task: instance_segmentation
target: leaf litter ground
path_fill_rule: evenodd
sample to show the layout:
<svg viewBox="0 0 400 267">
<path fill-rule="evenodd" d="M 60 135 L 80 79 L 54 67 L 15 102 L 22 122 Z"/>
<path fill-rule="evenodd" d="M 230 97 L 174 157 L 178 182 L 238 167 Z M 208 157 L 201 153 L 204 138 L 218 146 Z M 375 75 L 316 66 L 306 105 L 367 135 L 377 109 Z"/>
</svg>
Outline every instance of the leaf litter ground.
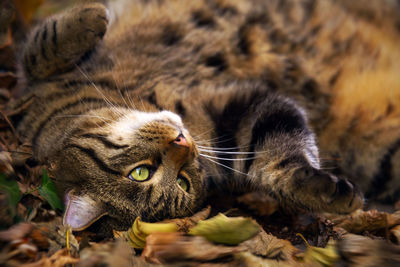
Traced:
<svg viewBox="0 0 400 267">
<path fill-rule="evenodd" d="M 156 224 L 151 224 L 137 220 L 127 232 L 114 232 L 114 238 L 99 240 L 95 233 L 89 231 L 73 232 L 62 225 L 62 202 L 57 196 L 54 185 L 46 171 L 46 166 L 41 166 L 33 159 L 30 145 L 21 142 L 11 122 L 19 119 L 24 110 L 9 110 L 9 104 L 19 92 L 16 75 L 15 45 L 20 37 L 24 35 L 37 18 L 62 9 L 67 1 L 30 1 L 30 5 L 21 5 L 22 1 L 14 0 L 14 9 L 8 0 L 0 3 L 0 9 L 15 12 L 14 16 L 0 18 L 0 25 L 11 25 L 0 31 L 0 265 L 11 266 L 150 266 L 154 264 L 166 264 L 172 266 L 329 266 L 339 265 L 360 266 L 400 266 L 400 211 L 396 211 L 396 205 L 383 207 L 391 212 L 382 212 L 372 209 L 364 211 L 358 210 L 349 215 L 311 214 L 288 215 L 281 212 L 274 200 L 260 192 L 254 192 L 239 196 L 213 197 L 207 202 L 210 206 L 191 217 L 171 220 Z"/>
</svg>

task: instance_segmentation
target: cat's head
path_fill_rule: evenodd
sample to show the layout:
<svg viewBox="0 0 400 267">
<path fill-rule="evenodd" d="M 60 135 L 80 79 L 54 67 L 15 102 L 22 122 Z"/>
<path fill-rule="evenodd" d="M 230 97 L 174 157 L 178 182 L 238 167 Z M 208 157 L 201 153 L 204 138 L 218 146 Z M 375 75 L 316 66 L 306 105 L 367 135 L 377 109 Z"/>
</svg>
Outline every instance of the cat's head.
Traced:
<svg viewBox="0 0 400 267">
<path fill-rule="evenodd" d="M 83 116 L 66 142 L 63 150 L 58 156 L 53 165 L 54 174 L 59 184 L 66 193 L 66 211 L 64 217 L 64 223 L 70 225 L 76 230 L 83 229 L 104 216 L 111 218 L 115 223 L 114 227 L 121 229 L 131 225 L 135 217 L 139 216 L 144 220 L 152 221 L 167 218 L 181 217 L 192 214 L 201 201 L 204 190 L 204 182 L 199 165 L 197 149 L 192 138 L 183 125 L 179 116 L 171 112 L 166 111 L 158 112 L 145 112 L 122 109 L 118 110 L 107 108 Z"/>
</svg>

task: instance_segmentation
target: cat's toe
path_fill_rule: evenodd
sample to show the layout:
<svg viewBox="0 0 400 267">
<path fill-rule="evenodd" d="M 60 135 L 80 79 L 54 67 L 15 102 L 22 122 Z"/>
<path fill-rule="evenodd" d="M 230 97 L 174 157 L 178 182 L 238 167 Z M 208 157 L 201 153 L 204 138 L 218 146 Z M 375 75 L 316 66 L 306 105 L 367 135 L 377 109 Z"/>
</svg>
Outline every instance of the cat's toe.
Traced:
<svg viewBox="0 0 400 267">
<path fill-rule="evenodd" d="M 293 179 L 298 199 L 301 204 L 311 210 L 319 212 L 345 213 L 349 213 L 359 208 L 362 208 L 364 201 L 363 196 L 359 189 L 354 184 L 347 180 L 339 178 L 336 176 L 326 172 L 311 167 L 299 168 L 294 174 Z"/>
<path fill-rule="evenodd" d="M 330 174 L 326 174 L 331 177 L 331 187 L 335 188 L 334 192 L 330 191 L 321 192 L 321 197 L 323 201 L 322 210 L 327 212 L 340 213 L 349 213 L 359 208 L 362 208 L 364 203 L 364 199 L 361 192 L 354 184 L 347 180 L 338 178 Z"/>
<path fill-rule="evenodd" d="M 84 8 L 79 11 L 75 16 L 74 20 L 76 24 L 76 29 L 75 34 L 80 37 L 82 37 L 82 41 L 83 40 L 91 42 L 96 42 L 103 37 L 106 31 L 108 22 L 109 21 L 107 9 L 101 4 L 92 4 Z"/>
</svg>

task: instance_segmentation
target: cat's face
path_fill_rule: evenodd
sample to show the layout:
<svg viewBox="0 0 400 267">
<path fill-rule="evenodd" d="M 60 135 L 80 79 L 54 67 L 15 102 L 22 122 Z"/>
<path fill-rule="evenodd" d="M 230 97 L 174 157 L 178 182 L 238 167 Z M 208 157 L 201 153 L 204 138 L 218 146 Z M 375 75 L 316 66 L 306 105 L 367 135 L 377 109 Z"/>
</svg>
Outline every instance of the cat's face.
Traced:
<svg viewBox="0 0 400 267">
<path fill-rule="evenodd" d="M 197 149 L 192 138 L 183 125 L 179 116 L 168 111 L 149 113 L 122 109 L 117 111 L 113 110 L 96 111 L 91 120 L 84 119 L 68 142 L 54 166 L 55 176 L 66 190 L 70 190 L 66 198 L 66 210 L 64 222 L 76 229 L 83 229 L 105 214 L 115 219 L 122 225 L 131 225 L 135 217 L 139 216 L 144 220 L 155 220 L 159 219 L 186 216 L 192 213 L 201 201 L 203 190 L 203 180 L 197 159 L 198 155 Z"/>
</svg>

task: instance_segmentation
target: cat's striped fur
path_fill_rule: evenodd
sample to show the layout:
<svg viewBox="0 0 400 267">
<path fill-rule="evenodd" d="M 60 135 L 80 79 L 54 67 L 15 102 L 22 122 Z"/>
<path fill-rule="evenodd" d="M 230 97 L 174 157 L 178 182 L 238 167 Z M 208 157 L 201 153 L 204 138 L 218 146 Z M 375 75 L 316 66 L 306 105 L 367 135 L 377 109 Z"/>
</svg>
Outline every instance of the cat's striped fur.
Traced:
<svg viewBox="0 0 400 267">
<path fill-rule="evenodd" d="M 137 215 L 149 220 L 188 215 L 200 205 L 207 192 L 215 187 L 221 190 L 260 190 L 273 195 L 287 208 L 334 212 L 349 212 L 362 206 L 363 199 L 351 182 L 321 170 L 316 138 L 325 158 L 334 158 L 333 171 L 358 183 L 368 196 L 384 198 L 398 196 L 400 180 L 399 151 L 400 121 L 398 104 L 400 95 L 398 33 L 394 20 L 387 16 L 377 17 L 369 23 L 358 12 L 359 8 L 341 2 L 310 0 L 233 1 L 215 0 L 194 1 L 173 0 L 169 1 L 131 1 L 111 2 L 109 15 L 100 3 L 80 6 L 48 20 L 31 33 L 21 59 L 26 79 L 26 94 L 23 102 L 32 104 L 18 128 L 21 134 L 32 142 L 36 157 L 50 166 L 70 205 L 64 219 L 77 229 L 83 228 L 100 217 L 111 222 L 114 228 L 126 228 Z M 151 180 L 141 183 L 128 180 L 127 173 L 142 160 L 155 167 Z M 189 179 L 190 189 L 186 193 L 176 185 L 176 177 L 182 173 Z M 383 11 L 396 12 L 384 6 L 393 4 L 389 1 L 381 6 Z M 186 145 L 176 144 L 182 132 Z M 82 208 L 93 211 L 85 220 Z"/>
</svg>

